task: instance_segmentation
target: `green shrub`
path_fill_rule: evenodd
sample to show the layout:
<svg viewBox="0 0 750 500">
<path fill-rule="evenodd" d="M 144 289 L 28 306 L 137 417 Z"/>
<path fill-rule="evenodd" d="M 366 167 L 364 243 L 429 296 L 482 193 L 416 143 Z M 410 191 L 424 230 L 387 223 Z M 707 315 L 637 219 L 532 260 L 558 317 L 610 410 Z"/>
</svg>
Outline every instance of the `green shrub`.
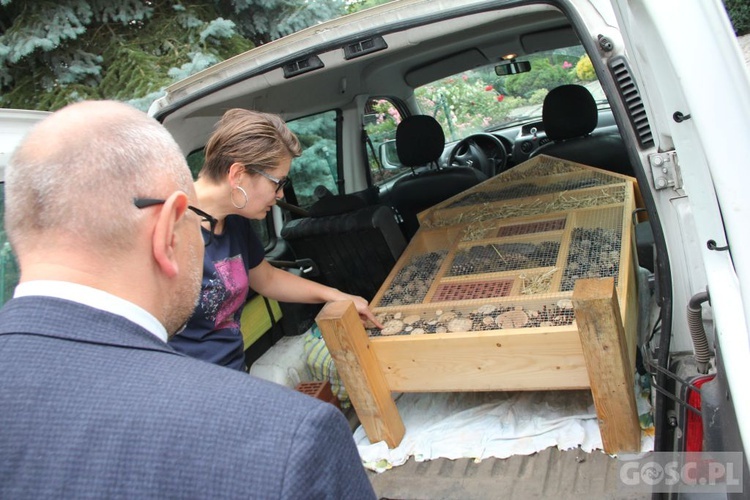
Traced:
<svg viewBox="0 0 750 500">
<path fill-rule="evenodd" d="M 575 69 L 578 79 L 582 81 L 592 81 L 596 79 L 596 75 L 591 61 L 588 55 L 583 55 L 579 60 L 576 65 Z"/>
<path fill-rule="evenodd" d="M 572 83 L 575 78 L 575 72 L 571 70 L 573 66 L 568 62 L 565 68 L 563 65 L 565 62 L 552 64 L 547 58 L 540 58 L 530 61 L 535 70 L 529 73 L 525 73 L 511 77 L 506 77 L 505 88 L 508 93 L 513 96 L 528 98 L 532 95 L 534 91 L 541 89 L 551 89 L 564 84 Z"/>
<path fill-rule="evenodd" d="M 750 2 L 747 0 L 724 0 L 724 4 L 734 29 L 736 35 L 739 36 L 750 33 Z"/>
</svg>

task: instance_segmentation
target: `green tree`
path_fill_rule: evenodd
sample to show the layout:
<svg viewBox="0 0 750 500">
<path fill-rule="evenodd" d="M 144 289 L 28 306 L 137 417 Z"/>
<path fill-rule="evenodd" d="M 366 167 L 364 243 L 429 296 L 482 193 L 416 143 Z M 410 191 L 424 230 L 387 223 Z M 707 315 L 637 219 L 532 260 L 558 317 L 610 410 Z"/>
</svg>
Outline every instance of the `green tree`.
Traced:
<svg viewBox="0 0 750 500">
<path fill-rule="evenodd" d="M 347 8 L 346 6 L 347 13 L 352 13 L 356 12 L 390 2 L 391 0 L 354 0 L 347 2 Z"/>
<path fill-rule="evenodd" d="M 153 100 L 161 95 L 165 86 L 248 49 L 324 20 L 338 16 L 345 11 L 342 0 L 161 0 L 0 0 L 0 107 L 55 110 L 69 103 L 85 99 L 113 99 L 125 101 L 145 110 Z"/>
<path fill-rule="evenodd" d="M 736 35 L 739 36 L 750 33 L 750 2 L 747 0 L 724 0 L 724 4 L 733 26 Z"/>
<path fill-rule="evenodd" d="M 301 156 L 293 160 L 290 175 L 293 181 L 299 205 L 304 208 L 309 208 L 316 199 L 313 192 L 318 185 L 322 185 L 335 194 L 339 192 L 336 182 L 338 175 L 336 132 L 336 111 L 329 111 L 295 120 L 288 123 L 289 129 L 297 135 L 303 150 Z"/>
<path fill-rule="evenodd" d="M 566 61 L 552 63 L 548 58 L 539 58 L 531 60 L 532 67 L 534 67 L 535 71 L 507 77 L 504 86 L 508 94 L 519 97 L 529 98 L 534 91 L 541 89 L 549 90 L 561 85 L 571 83 L 575 80 L 575 71 L 572 67 L 571 62 L 569 67 L 564 66 Z"/>
</svg>

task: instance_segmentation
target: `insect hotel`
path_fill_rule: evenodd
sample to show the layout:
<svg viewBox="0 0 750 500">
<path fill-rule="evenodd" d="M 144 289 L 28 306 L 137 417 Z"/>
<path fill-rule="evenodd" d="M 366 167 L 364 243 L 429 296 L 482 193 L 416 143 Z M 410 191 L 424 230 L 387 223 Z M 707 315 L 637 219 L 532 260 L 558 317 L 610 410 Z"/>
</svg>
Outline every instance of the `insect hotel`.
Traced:
<svg viewBox="0 0 750 500">
<path fill-rule="evenodd" d="M 391 392 L 435 392 L 591 389 L 606 453 L 640 450 L 640 433 L 634 391 L 637 308 L 634 239 L 631 219 L 636 206 L 637 186 L 633 178 L 542 155 L 534 158 L 420 213 L 420 227 L 370 305 L 385 329 L 364 328 L 351 301 L 328 303 L 316 319 L 359 418 L 371 442 L 384 441 L 392 448 L 399 444 L 405 431 Z"/>
</svg>

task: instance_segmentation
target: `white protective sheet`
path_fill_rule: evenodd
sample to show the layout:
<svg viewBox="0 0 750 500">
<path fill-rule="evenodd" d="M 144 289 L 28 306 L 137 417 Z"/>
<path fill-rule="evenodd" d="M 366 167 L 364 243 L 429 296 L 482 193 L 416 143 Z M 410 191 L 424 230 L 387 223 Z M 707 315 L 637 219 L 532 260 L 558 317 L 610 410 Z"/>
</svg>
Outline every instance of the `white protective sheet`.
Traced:
<svg viewBox="0 0 750 500">
<path fill-rule="evenodd" d="M 400 446 L 390 450 L 384 442 L 371 443 L 360 425 L 353 435 L 364 464 L 369 469 L 380 472 L 403 464 L 412 456 L 418 461 L 446 458 L 451 459 L 472 458 L 478 461 L 490 457 L 505 458 L 515 455 L 530 455 L 551 446 L 566 450 L 579 447 L 586 452 L 603 449 L 591 392 L 577 391 L 447 393 L 402 393 L 396 401 L 406 432 Z M 652 432 L 642 432 L 642 452 L 653 451 Z M 639 395 L 639 413 L 648 413 L 650 406 L 648 400 Z"/>
</svg>

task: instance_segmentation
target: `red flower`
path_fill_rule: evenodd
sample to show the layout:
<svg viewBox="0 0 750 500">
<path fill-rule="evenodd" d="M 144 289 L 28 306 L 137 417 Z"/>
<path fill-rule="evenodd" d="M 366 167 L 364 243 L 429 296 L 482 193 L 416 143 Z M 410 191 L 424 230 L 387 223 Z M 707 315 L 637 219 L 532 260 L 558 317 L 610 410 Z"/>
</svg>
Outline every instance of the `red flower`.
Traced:
<svg viewBox="0 0 750 500">
<path fill-rule="evenodd" d="M 504 95 L 500 94 L 496 96 L 496 98 L 498 102 L 502 102 L 504 98 Z"/>
<path fill-rule="evenodd" d="M 493 86 L 492 85 L 488 85 L 485 87 L 485 91 L 491 91 L 493 90 Z"/>
</svg>

